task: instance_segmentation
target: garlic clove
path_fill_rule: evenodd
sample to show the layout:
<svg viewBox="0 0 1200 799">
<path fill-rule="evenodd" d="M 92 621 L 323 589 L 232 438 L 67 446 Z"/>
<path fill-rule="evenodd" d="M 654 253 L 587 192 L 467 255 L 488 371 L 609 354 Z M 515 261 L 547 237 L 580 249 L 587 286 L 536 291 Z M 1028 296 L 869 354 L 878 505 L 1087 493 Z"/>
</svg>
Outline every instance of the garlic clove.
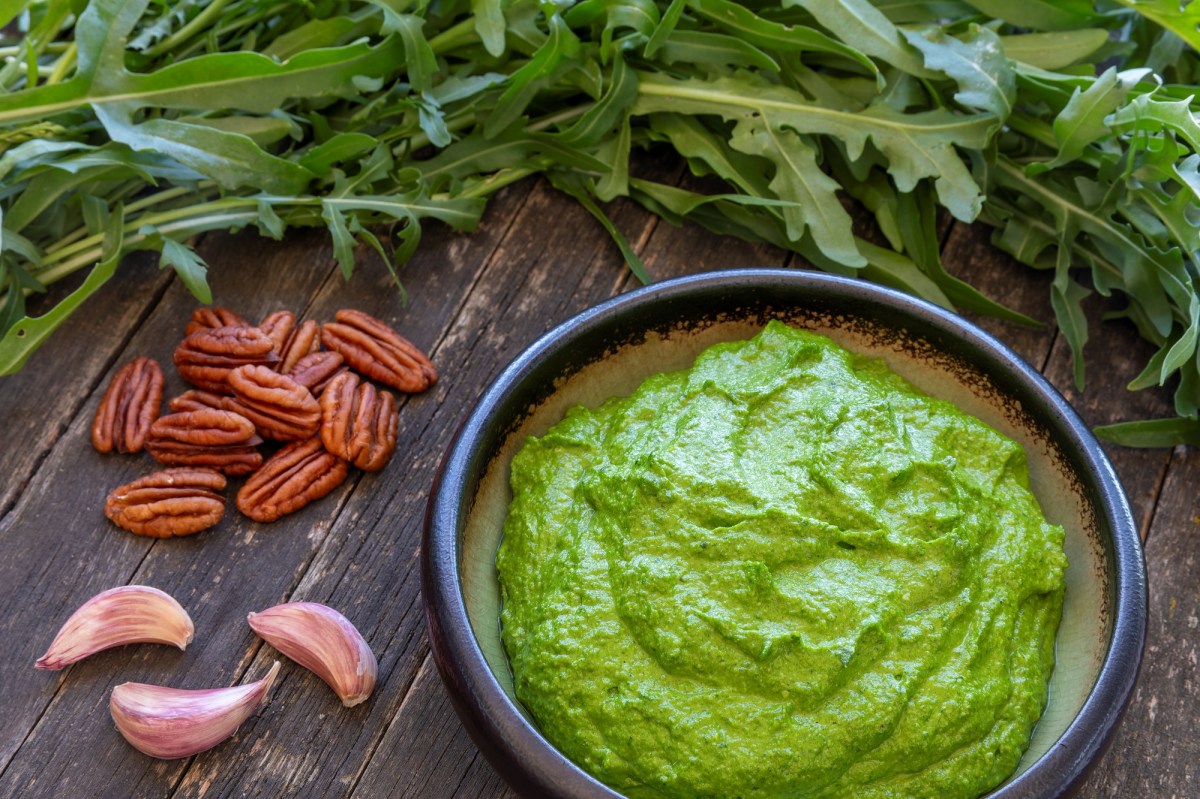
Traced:
<svg viewBox="0 0 1200 799">
<path fill-rule="evenodd" d="M 244 721 L 251 716 L 264 700 L 280 667 L 276 660 L 266 677 L 256 682 L 227 688 L 192 690 L 137 683 L 124 683 L 113 688 L 110 700 L 110 712 L 119 732 L 133 747 L 150 756 L 163 759 L 175 759 L 187 757 L 209 749 L 231 736 Z"/>
<path fill-rule="evenodd" d="M 176 600 L 161 590 L 146 586 L 132 585 L 113 588 L 94 596 L 77 609 L 60 629 L 47 651 L 35 664 L 37 669 L 58 670 L 99 651 L 124 644 L 143 642 L 171 644 L 183 650 L 193 640 L 194 626 L 188 614 Z"/>
<path fill-rule="evenodd" d="M 339 612 L 321 604 L 308 602 L 292 602 L 279 605 L 258 613 L 249 613 L 247 621 L 257 634 L 285 655 L 315 673 L 329 685 L 341 699 L 344 706 L 351 707 L 366 700 L 374 688 L 377 675 L 377 662 L 371 650 L 357 629 Z"/>
</svg>

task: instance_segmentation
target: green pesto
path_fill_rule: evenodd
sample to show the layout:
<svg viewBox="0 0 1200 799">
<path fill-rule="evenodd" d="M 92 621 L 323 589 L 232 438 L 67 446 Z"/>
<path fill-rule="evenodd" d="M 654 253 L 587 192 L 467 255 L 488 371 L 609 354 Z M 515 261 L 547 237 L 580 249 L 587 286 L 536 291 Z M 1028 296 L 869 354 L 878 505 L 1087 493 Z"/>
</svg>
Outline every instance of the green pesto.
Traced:
<svg viewBox="0 0 1200 799">
<path fill-rule="evenodd" d="M 1063 531 L 1045 521 L 1030 488 L 1022 447 L 949 403 L 925 396 L 878 361 L 854 355 L 823 337 L 773 322 L 751 341 L 717 345 L 703 352 L 690 370 L 650 377 L 633 395 L 608 401 L 598 409 L 575 408 L 543 436 L 530 438 L 512 461 L 512 500 L 498 557 L 503 631 L 519 698 L 548 740 L 591 774 L 629 797 L 849 797 L 872 799 L 977 797 L 1013 772 L 1046 701 L 1064 585 Z"/>
</svg>

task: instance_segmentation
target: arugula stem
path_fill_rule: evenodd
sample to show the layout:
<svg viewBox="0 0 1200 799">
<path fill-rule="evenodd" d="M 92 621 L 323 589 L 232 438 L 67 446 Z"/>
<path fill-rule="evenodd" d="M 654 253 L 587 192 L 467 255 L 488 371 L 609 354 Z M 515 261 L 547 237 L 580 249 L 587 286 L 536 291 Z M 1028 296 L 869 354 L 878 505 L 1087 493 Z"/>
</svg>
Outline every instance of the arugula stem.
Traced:
<svg viewBox="0 0 1200 799">
<path fill-rule="evenodd" d="M 435 54 L 441 54 L 478 40 L 478 36 L 475 30 L 475 21 L 473 16 L 466 18 L 428 40 L 429 45 Z"/>
<path fill-rule="evenodd" d="M 67 42 L 55 41 L 49 43 L 44 49 L 44 53 L 52 55 L 60 54 L 74 46 L 74 42 Z M 24 45 L 12 45 L 0 47 L 0 58 L 12 58 L 22 53 Z"/>
<path fill-rule="evenodd" d="M 1013 113 L 1006 121 L 1006 125 L 1018 132 L 1057 151 L 1058 144 L 1051 126 L 1044 122 L 1019 113 Z"/>
<path fill-rule="evenodd" d="M 62 82 L 77 63 L 77 46 L 75 42 L 71 42 L 60 57 L 56 61 L 53 68 L 45 81 L 50 84 Z"/>
<path fill-rule="evenodd" d="M 54 40 L 54 34 L 61 30 L 71 12 L 70 3 L 50 3 L 47 7 L 50 12 L 23 40 L 18 49 L 18 54 L 28 56 L 31 61 L 36 62 Z M 9 87 L 14 79 L 20 74 L 23 62 L 19 56 L 0 69 L 0 86 Z"/>
<path fill-rule="evenodd" d="M 672 80 L 663 81 L 652 74 L 639 72 L 638 94 L 644 96 L 689 101 L 712 108 L 703 112 L 719 115 L 728 115 L 730 106 L 760 111 L 767 109 L 788 112 L 800 112 L 810 116 L 827 118 L 841 125 L 861 128 L 865 125 L 892 129 L 904 133 L 911 127 L 911 123 L 901 123 L 883 116 L 848 112 L 814 103 L 769 98 L 755 92 L 738 93 L 698 87 Z M 935 126 L 925 126 L 924 130 L 931 131 L 940 128 L 951 128 L 964 124 L 970 117 L 960 117 L 953 122 Z"/>
<path fill-rule="evenodd" d="M 476 198 L 487 197 L 504 187 L 531 175 L 541 173 L 541 168 L 532 167 L 510 168 L 502 169 L 485 177 L 478 182 L 460 192 L 455 196 Z M 432 196 L 432 199 L 448 199 L 450 195 L 444 194 Z"/>
<path fill-rule="evenodd" d="M 128 252 L 135 249 L 147 236 L 137 231 L 148 225 L 155 227 L 159 232 L 191 235 L 209 230 L 228 228 L 256 220 L 258 216 L 257 200 L 248 199 L 242 200 L 224 199 L 219 201 L 158 213 L 147 213 L 135 219 L 127 220 L 124 226 L 123 248 Z M 47 257 L 44 262 L 52 265 L 38 273 L 38 279 L 45 284 L 52 283 L 87 265 L 95 263 L 102 255 L 105 233 L 95 233 L 79 241 L 73 246 L 62 249 L 55 253 L 55 258 Z"/>
<path fill-rule="evenodd" d="M 212 0 L 196 17 L 169 36 L 142 52 L 147 58 L 155 58 L 171 52 L 190 39 L 197 33 L 207 28 L 210 23 L 218 18 L 230 0 Z"/>
<path fill-rule="evenodd" d="M 399 157 L 405 154 L 427 147 L 431 144 L 427 134 L 421 130 L 416 130 L 410 133 L 406 130 L 399 130 L 380 138 L 385 143 L 398 139 L 397 143 L 391 148 L 394 156 Z M 448 132 L 455 133 L 475 125 L 477 121 L 476 115 L 472 110 L 455 116 L 451 116 L 444 121 Z"/>
<path fill-rule="evenodd" d="M 1023 193 L 1034 199 L 1048 211 L 1055 206 L 1062 208 L 1066 213 L 1090 224 L 1096 229 L 1103 229 L 1113 239 L 1132 251 L 1144 250 L 1123 231 L 1113 225 L 1106 219 L 1098 216 L 1089 209 L 1070 202 L 1067 198 L 1054 194 L 1037 181 L 1027 177 L 1022 169 L 1008 158 L 1002 156 L 997 159 L 996 167 L 1021 184 Z M 1148 265 L 1153 265 L 1164 285 L 1169 284 L 1174 287 L 1179 296 L 1185 296 L 1193 292 L 1191 288 L 1181 283 L 1169 271 L 1159 268 L 1153 259 L 1147 258 Z M 1098 262 L 1119 279 L 1124 279 L 1120 269 L 1106 261 Z"/>
<path fill-rule="evenodd" d="M 125 210 L 127 214 L 133 213 L 189 195 L 197 192 L 206 197 L 217 188 L 213 181 L 203 181 L 195 187 L 181 186 L 170 188 L 147 196 L 126 205 Z M 47 255 L 57 254 L 87 234 L 87 227 L 80 227 L 67 234 L 45 249 Z"/>
<path fill-rule="evenodd" d="M 596 104 L 592 102 L 583 104 L 544 116 L 530 123 L 526 128 L 532 132 L 540 132 L 562 123 L 572 121 L 582 116 Z"/>
</svg>

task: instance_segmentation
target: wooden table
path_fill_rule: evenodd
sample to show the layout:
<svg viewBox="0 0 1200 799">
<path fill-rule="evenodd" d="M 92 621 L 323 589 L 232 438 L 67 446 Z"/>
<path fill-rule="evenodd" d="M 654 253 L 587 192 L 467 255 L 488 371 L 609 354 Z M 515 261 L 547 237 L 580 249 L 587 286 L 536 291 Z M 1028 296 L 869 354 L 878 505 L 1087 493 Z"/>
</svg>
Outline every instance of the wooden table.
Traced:
<svg viewBox="0 0 1200 799">
<path fill-rule="evenodd" d="M 149 456 L 100 456 L 89 445 L 90 424 L 101 394 L 115 370 L 135 356 L 150 355 L 168 367 L 168 397 L 184 389 L 169 360 L 195 302 L 179 281 L 146 258 L 131 258 L 99 296 L 68 322 L 17 376 L 0 379 L 0 410 L 6 466 L 0 480 L 0 690 L 0 796 L 512 797 L 454 717 L 429 653 L 418 578 L 419 533 L 432 476 L 459 422 L 492 377 L 540 333 L 577 312 L 636 285 L 603 232 L 583 210 L 541 182 L 526 181 L 496 196 L 481 227 L 470 236 L 432 228 L 402 276 L 409 298 L 406 306 L 376 256 L 363 252 L 353 280 L 343 281 L 323 232 L 298 233 L 279 243 L 250 234 L 208 236 L 201 244 L 217 300 L 254 321 L 281 307 L 324 321 L 341 307 L 355 307 L 390 321 L 431 354 L 443 377 L 433 390 L 402 403 L 397 457 L 382 474 L 356 473 L 331 496 L 275 524 L 258 525 L 230 510 L 218 527 L 190 538 L 157 541 L 131 535 L 108 524 L 101 512 L 106 492 L 153 469 Z M 1148 646 L 1139 686 L 1114 744 L 1080 795 L 1176 799 L 1200 796 L 1200 692 L 1196 688 L 1200 606 L 1200 453 L 1192 449 L 1137 451 L 1113 447 L 1109 448 L 1147 543 L 1151 612 Z M 315 600 L 337 607 L 358 625 L 379 658 L 379 686 L 370 702 L 346 710 L 314 675 L 285 661 L 267 706 L 218 748 L 182 761 L 154 761 L 130 748 L 115 731 L 106 706 L 112 686 L 128 680 L 194 688 L 230 685 L 265 674 L 277 653 L 258 639 L 244 621 L 246 614 L 291 599 Z M 1073 391 L 1068 347 L 1051 322 L 1048 275 L 1036 274 L 989 247 L 986 227 L 955 224 L 946 229 L 943 251 L 948 267 L 1006 303 L 1050 324 L 1038 329 L 982 321 L 1059 387 L 1090 423 L 1171 413 L 1166 394 L 1123 389 L 1148 354 L 1147 346 L 1123 323 L 1098 324 L 1103 305 L 1093 301 L 1087 393 Z M 196 640 L 185 652 L 148 644 L 109 650 L 55 674 L 32 668 L 67 615 L 96 592 L 131 582 L 156 586 L 176 596 L 196 621 Z M 629 203 L 617 203 L 614 216 L 657 278 L 722 267 L 797 264 L 784 253 L 665 224 Z"/>
</svg>

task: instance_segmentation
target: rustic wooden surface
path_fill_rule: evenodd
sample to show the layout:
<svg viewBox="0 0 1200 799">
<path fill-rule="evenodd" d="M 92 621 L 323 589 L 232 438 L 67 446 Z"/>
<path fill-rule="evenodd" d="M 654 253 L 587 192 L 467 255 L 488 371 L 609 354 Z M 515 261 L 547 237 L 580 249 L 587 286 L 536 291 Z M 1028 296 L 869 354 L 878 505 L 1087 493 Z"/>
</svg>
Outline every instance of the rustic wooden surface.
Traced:
<svg viewBox="0 0 1200 799">
<path fill-rule="evenodd" d="M 513 797 L 468 739 L 446 699 L 426 642 L 417 566 L 420 525 L 432 475 L 458 423 L 492 377 L 542 331 L 600 300 L 636 287 L 614 248 L 585 212 L 539 181 L 511 186 L 493 200 L 482 227 L 470 237 L 432 229 L 402 276 L 411 300 L 403 306 L 386 270 L 365 253 L 351 282 L 343 282 L 324 234 L 296 234 L 278 243 L 249 234 L 208 236 L 201 244 L 217 300 L 253 320 L 282 307 L 322 321 L 340 307 L 355 307 L 389 320 L 431 354 L 443 377 L 433 390 L 402 403 L 399 455 L 382 474 L 356 475 L 328 498 L 272 525 L 257 525 L 232 511 L 217 528 L 184 540 L 151 541 L 113 528 L 101 515 L 106 491 L 154 469 L 148 456 L 99 456 L 88 443 L 91 420 L 106 383 L 118 367 L 142 354 L 166 363 L 195 302 L 180 283 L 145 259 L 132 258 L 96 299 L 59 331 L 20 375 L 0 379 L 0 404 L 6 467 L 0 481 L 0 705 L 6 717 L 0 736 L 0 797 L 311 797 Z M 1140 451 L 1109 448 L 1146 538 L 1151 591 L 1150 637 L 1140 683 L 1121 730 L 1079 795 L 1176 799 L 1200 796 L 1200 694 L 1196 687 L 1200 607 L 1200 455 L 1191 449 Z M 113 685 L 129 680 L 198 688 L 233 684 L 264 674 L 277 654 L 252 635 L 244 614 L 290 599 L 321 601 L 340 609 L 357 624 L 379 657 L 379 687 L 370 702 L 346 710 L 315 676 L 285 661 L 267 706 L 217 749 L 183 761 L 155 761 L 131 749 L 114 730 L 106 704 Z M 1052 324 L 1048 277 L 1023 268 L 989 246 L 985 227 L 954 224 L 945 231 L 943 250 L 948 268 L 1006 303 L 1048 323 L 1039 329 L 978 320 L 1040 369 L 1092 423 L 1171 412 L 1164 393 L 1124 391 L 1147 351 L 1129 326 L 1099 323 L 1102 305 L 1094 303 L 1088 391 L 1080 396 L 1072 387 L 1069 351 Z M 196 621 L 197 638 L 185 653 L 161 646 L 132 646 L 104 652 L 56 674 L 31 668 L 65 617 L 100 590 L 128 583 L 154 584 L 178 598 Z M 745 265 L 800 265 L 783 253 L 664 224 L 630 204 L 618 203 L 612 212 L 656 277 Z M 185 388 L 168 365 L 168 396 Z"/>
</svg>

